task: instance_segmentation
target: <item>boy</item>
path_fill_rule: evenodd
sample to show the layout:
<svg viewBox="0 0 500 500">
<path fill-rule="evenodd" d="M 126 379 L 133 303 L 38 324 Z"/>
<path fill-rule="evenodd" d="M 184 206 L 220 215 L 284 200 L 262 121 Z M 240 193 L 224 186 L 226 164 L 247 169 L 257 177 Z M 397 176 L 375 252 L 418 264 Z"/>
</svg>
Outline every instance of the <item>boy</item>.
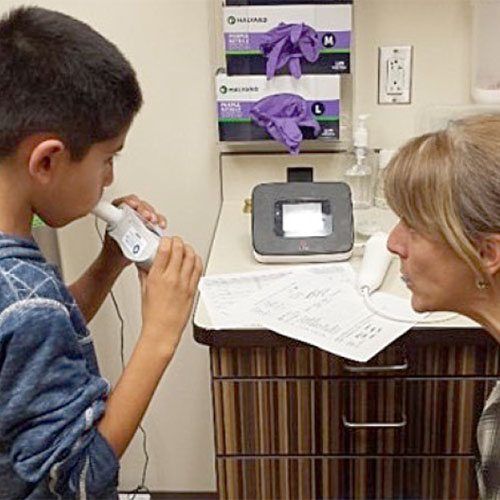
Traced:
<svg viewBox="0 0 500 500">
<path fill-rule="evenodd" d="M 173 355 L 190 312 L 201 271 L 201 260 L 180 238 L 163 239 L 150 272 L 141 276 L 143 324 L 134 352 L 114 390 L 99 374 L 86 324 L 92 318 L 121 271 L 127 264 L 112 240 L 107 239 L 94 265 L 71 287 L 65 289 L 56 270 L 45 262 L 30 234 L 32 216 L 37 213 L 49 226 L 60 227 L 89 213 L 113 179 L 113 157 L 123 146 L 129 127 L 143 100 L 133 69 L 117 49 L 87 25 L 60 13 L 33 7 L 15 9 L 0 20 L 0 498 L 117 498 L 118 460 L 133 437 L 157 385 Z M 165 226 L 165 219 L 133 195 L 125 200 L 144 216 Z"/>
</svg>

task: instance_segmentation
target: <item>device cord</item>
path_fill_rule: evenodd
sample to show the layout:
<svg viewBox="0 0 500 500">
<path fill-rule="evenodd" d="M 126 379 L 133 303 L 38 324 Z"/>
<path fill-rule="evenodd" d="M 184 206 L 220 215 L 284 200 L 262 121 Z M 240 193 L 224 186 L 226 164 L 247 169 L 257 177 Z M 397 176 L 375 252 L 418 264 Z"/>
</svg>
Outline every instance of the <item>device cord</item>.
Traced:
<svg viewBox="0 0 500 500">
<path fill-rule="evenodd" d="M 130 493 L 129 500 L 134 500 L 136 495 L 141 492 L 150 494 L 149 490 L 145 485 L 149 460 L 149 455 L 147 447 L 147 434 L 142 424 L 139 424 L 139 429 L 143 435 L 142 444 L 143 452 L 145 459 L 142 472 L 140 484 Z M 125 370 L 125 339 L 124 334 L 125 326 L 125 322 L 120 310 L 116 297 L 112 289 L 109 294 L 120 324 L 119 336 L 120 334 L 120 357 L 122 372 Z M 102 244 L 104 242 L 104 238 L 99 228 L 97 216 L 95 218 L 94 223 L 96 231 Z"/>
<path fill-rule="evenodd" d="M 447 321 L 454 318 L 459 315 L 456 313 L 452 313 L 437 317 L 436 318 L 433 314 L 432 318 L 418 319 L 412 319 L 408 317 L 402 317 L 390 314 L 380 310 L 374 305 L 367 287 L 363 287 L 361 290 L 362 297 L 367 308 L 373 313 L 386 319 L 399 322 L 405 323 L 420 324 L 437 323 Z"/>
</svg>

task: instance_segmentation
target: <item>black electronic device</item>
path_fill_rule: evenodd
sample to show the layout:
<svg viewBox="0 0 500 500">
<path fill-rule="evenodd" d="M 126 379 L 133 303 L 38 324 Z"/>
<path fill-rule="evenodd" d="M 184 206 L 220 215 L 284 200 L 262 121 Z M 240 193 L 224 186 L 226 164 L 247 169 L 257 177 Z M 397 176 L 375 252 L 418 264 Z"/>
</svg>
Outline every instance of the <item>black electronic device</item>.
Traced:
<svg viewBox="0 0 500 500">
<path fill-rule="evenodd" d="M 269 263 L 300 262 L 326 262 L 346 260 L 352 255 L 354 240 L 354 228 L 350 187 L 345 182 L 287 182 L 285 183 L 269 183 L 256 185 L 252 193 L 252 241 L 255 259 L 260 262 Z"/>
</svg>

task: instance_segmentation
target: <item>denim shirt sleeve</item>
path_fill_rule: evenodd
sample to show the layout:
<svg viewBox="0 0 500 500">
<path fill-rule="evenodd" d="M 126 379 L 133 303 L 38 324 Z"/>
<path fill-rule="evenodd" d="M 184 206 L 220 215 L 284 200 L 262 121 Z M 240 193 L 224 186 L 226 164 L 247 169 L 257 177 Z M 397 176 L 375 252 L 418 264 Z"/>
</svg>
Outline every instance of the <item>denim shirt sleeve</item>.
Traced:
<svg viewBox="0 0 500 500">
<path fill-rule="evenodd" d="M 18 302 L 3 311 L 0 318 L 0 436 L 11 443 L 11 462 L 16 473 L 26 482 L 37 483 L 49 476 L 50 490 L 62 496 L 84 498 L 88 496 L 101 497 L 103 492 L 113 490 L 117 485 L 119 464 L 113 451 L 94 425 L 104 412 L 109 385 L 103 378 L 91 374 L 88 369 L 66 308 L 59 302 L 48 299 L 34 298 Z"/>
</svg>

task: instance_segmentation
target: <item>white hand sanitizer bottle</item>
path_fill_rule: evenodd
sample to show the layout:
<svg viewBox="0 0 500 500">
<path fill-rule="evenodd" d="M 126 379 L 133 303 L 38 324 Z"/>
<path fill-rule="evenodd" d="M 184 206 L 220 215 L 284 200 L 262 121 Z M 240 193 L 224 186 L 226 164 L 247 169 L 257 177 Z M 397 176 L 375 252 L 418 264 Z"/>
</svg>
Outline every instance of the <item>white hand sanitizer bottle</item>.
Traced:
<svg viewBox="0 0 500 500">
<path fill-rule="evenodd" d="M 358 119 L 358 125 L 354 133 L 353 142 L 353 153 L 352 163 L 345 172 L 346 181 L 351 188 L 353 205 L 355 209 L 362 209 L 371 207 L 373 205 L 374 189 L 373 181 L 375 172 L 374 157 L 373 151 L 368 148 L 368 131 L 366 125 L 366 121 L 369 115 L 360 115 Z"/>
<path fill-rule="evenodd" d="M 386 168 L 388 164 L 395 152 L 394 150 L 385 149 L 381 149 L 379 153 L 379 159 L 377 176 L 375 189 L 374 196 L 374 202 L 375 206 L 384 209 L 388 208 L 387 202 L 385 196 L 384 186 L 385 174 Z"/>
</svg>

